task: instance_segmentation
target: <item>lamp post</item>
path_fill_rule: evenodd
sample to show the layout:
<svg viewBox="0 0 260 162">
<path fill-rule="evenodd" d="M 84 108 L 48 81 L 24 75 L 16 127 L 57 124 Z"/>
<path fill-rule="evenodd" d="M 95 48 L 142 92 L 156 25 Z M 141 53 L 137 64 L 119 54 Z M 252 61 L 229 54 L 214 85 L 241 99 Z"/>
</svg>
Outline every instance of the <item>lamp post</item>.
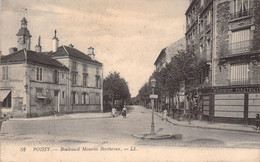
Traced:
<svg viewBox="0 0 260 162">
<path fill-rule="evenodd" d="M 151 100 L 152 112 L 152 119 L 151 126 L 151 130 L 150 134 L 153 135 L 155 135 L 154 126 L 154 99 L 158 97 L 155 95 L 154 94 L 154 89 L 156 84 L 156 80 L 153 78 L 151 78 L 150 83 L 152 90 L 152 94 L 150 96 Z"/>
</svg>

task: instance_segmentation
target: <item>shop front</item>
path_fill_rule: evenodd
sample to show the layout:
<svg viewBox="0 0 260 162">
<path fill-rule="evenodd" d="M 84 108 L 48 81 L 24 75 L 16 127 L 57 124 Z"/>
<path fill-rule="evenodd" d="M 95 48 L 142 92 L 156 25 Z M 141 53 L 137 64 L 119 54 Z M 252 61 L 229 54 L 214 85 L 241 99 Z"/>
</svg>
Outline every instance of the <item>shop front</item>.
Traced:
<svg viewBox="0 0 260 162">
<path fill-rule="evenodd" d="M 209 121 L 217 122 L 232 123 L 237 123 L 254 124 L 254 120 L 257 113 L 260 113 L 260 85 L 252 85 L 250 86 L 235 86 L 215 87 L 200 89 L 202 110 L 203 119 Z"/>
</svg>

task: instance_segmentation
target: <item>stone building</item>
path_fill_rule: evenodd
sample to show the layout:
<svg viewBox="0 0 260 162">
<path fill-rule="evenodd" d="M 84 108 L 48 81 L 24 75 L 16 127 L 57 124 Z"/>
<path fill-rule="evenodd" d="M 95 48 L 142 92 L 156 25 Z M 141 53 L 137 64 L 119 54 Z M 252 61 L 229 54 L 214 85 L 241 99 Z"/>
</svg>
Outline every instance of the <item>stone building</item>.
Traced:
<svg viewBox="0 0 260 162">
<path fill-rule="evenodd" d="M 47 54 L 57 60 L 67 67 L 69 68 L 68 83 L 68 95 L 70 99 L 70 105 L 68 110 L 72 112 L 97 111 L 96 112 L 103 110 L 102 109 L 101 105 L 103 96 L 102 95 L 102 87 L 103 79 L 102 75 L 103 68 L 102 64 L 95 59 L 94 48 L 90 47 L 87 55 L 76 49 L 71 45 L 69 46 L 61 46 L 57 48 L 56 52 L 51 52 Z"/>
<path fill-rule="evenodd" d="M 183 38 L 182 38 L 166 47 L 167 48 L 162 49 L 154 64 L 156 69 L 154 70 L 159 71 L 163 70 L 161 69 L 167 66 L 166 65 L 170 63 L 172 59 L 179 51 L 184 51 L 186 48 L 186 44 L 184 36 Z M 170 109 L 169 107 L 173 104 L 174 100 L 176 100 L 175 96 L 171 98 L 169 95 L 169 92 L 166 91 L 162 91 L 161 94 L 163 95 L 159 96 L 158 100 L 155 101 L 156 109 L 158 111 L 160 111 L 162 109 L 162 105 L 167 105 L 167 108 Z M 179 94 L 181 95 L 179 97 L 181 101 L 183 100 L 184 92 L 184 86 Z"/>
<path fill-rule="evenodd" d="M 68 46 L 59 46 L 59 41 L 56 35 L 56 30 L 52 40 L 53 42 L 53 48 L 51 52 L 42 52 L 41 41 L 39 36 L 38 43 L 35 47 L 35 51 L 31 50 L 30 32 L 27 28 L 27 21 L 24 17 L 21 22 L 21 27 L 17 33 L 18 43 L 17 47 L 10 48 L 8 55 L 1 56 L 0 63 L 1 74 L 0 77 L 0 101 L 3 101 L 3 115 L 9 115 L 15 117 L 32 117 L 50 115 L 56 113 L 86 112 L 93 111 L 100 112 L 103 110 L 103 106 L 102 102 L 103 98 L 102 84 L 103 80 L 103 65 L 95 59 L 94 48 L 89 48 L 89 54 L 87 55 L 72 47 L 72 45 Z"/>
<path fill-rule="evenodd" d="M 260 65 L 259 61 L 260 51 L 260 0 L 192 0 L 186 12 L 186 19 L 187 23 L 186 34 L 187 48 L 193 49 L 196 53 L 200 54 L 201 58 L 206 57 L 206 67 L 202 78 L 198 87 L 202 102 L 203 116 L 206 120 L 225 122 L 243 122 L 251 124 L 256 114 L 260 112 Z"/>
</svg>

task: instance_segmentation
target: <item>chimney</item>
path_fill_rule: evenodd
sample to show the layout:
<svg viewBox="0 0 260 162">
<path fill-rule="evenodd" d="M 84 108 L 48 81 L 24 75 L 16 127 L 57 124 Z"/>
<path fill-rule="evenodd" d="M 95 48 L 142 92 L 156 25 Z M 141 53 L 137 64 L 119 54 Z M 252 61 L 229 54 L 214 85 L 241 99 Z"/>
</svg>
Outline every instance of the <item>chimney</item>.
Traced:
<svg viewBox="0 0 260 162">
<path fill-rule="evenodd" d="M 72 48 L 74 48 L 74 45 L 70 43 L 68 46 Z"/>
<path fill-rule="evenodd" d="M 56 35 L 57 33 L 56 29 L 55 32 L 55 34 L 52 40 L 53 42 L 53 47 L 52 51 L 55 52 L 56 52 L 59 45 L 59 40 Z"/>
<path fill-rule="evenodd" d="M 35 51 L 38 53 L 42 52 L 41 40 L 41 36 L 39 36 L 38 41 L 38 43 L 35 47 Z"/>
<path fill-rule="evenodd" d="M 11 54 L 17 52 L 19 50 L 15 47 L 11 47 L 9 50 L 9 54 Z"/>
<path fill-rule="evenodd" d="M 88 50 L 88 55 L 92 58 L 90 59 L 95 60 L 94 48 L 93 47 L 89 47 Z"/>
</svg>

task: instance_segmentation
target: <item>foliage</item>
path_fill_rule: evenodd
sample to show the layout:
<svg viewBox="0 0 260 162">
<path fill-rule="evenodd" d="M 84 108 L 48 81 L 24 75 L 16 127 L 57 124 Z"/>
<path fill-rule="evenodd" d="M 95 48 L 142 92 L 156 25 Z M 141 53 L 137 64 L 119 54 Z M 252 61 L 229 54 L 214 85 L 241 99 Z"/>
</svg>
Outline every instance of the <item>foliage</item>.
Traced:
<svg viewBox="0 0 260 162">
<path fill-rule="evenodd" d="M 172 58 L 171 62 L 159 71 L 155 71 L 152 75 L 156 80 L 156 82 L 155 93 L 159 95 L 159 100 L 167 91 L 167 94 L 171 96 L 175 95 L 180 91 L 184 84 L 185 84 L 186 88 L 200 77 L 201 70 L 201 62 L 202 62 L 196 54 L 192 51 L 180 51 Z M 139 91 L 139 95 L 138 93 L 139 100 L 147 100 L 147 96 L 149 99 L 149 94 L 151 94 L 151 91 L 149 91 L 150 87 L 148 83 L 146 83 Z"/>
<path fill-rule="evenodd" d="M 125 101 L 130 99 L 130 94 L 129 90 L 128 85 L 124 78 L 121 78 L 120 73 L 116 72 L 111 73 L 110 71 L 110 74 L 104 79 L 103 84 L 103 89 L 104 99 L 105 103 L 110 103 L 114 104 L 114 101 L 117 100 Z"/>
</svg>

